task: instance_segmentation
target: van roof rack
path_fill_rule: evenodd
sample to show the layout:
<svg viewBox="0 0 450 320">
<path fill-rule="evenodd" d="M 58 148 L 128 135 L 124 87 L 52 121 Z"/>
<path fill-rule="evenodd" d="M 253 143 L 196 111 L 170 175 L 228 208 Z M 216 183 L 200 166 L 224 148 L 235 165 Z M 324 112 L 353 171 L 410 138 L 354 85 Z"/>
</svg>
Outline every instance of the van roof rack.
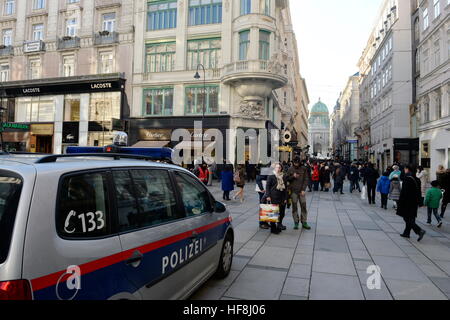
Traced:
<svg viewBox="0 0 450 320">
<path fill-rule="evenodd" d="M 112 158 L 115 160 L 127 159 L 131 159 L 151 161 L 166 161 L 171 159 L 157 159 L 153 157 L 148 156 L 134 155 L 127 154 L 105 153 L 87 153 L 85 154 L 67 154 L 49 155 L 41 158 L 35 162 L 36 164 L 49 163 L 56 162 L 60 158 L 64 158 L 87 157 L 95 157 Z"/>
</svg>

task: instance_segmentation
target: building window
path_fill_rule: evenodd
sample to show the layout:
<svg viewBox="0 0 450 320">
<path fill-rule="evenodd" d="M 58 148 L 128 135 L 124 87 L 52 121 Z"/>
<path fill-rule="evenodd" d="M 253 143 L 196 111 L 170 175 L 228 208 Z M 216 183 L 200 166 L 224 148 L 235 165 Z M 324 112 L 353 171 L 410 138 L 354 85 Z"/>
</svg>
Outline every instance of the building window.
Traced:
<svg viewBox="0 0 450 320">
<path fill-rule="evenodd" d="M 434 67 L 436 67 L 440 65 L 440 43 L 439 39 L 434 42 Z"/>
<path fill-rule="evenodd" d="M 419 52 L 420 51 L 416 50 L 415 55 L 415 63 L 416 73 L 420 73 L 420 57 Z"/>
<path fill-rule="evenodd" d="M 144 89 L 144 115 L 150 116 L 159 115 L 173 115 L 173 92 L 174 92 L 173 88 L 156 88 L 154 89 Z"/>
<path fill-rule="evenodd" d="M 33 40 L 36 41 L 43 40 L 44 26 L 43 24 L 36 24 L 35 26 L 34 24 L 32 28 L 33 32 Z"/>
<path fill-rule="evenodd" d="M 77 24 L 77 20 L 76 18 L 66 19 L 66 36 L 74 37 L 76 36 Z"/>
<path fill-rule="evenodd" d="M 110 121 L 114 118 L 116 119 L 120 119 L 120 100 L 121 92 L 102 92 L 100 93 L 91 93 L 90 98 L 89 121 L 95 121 L 99 122 Z"/>
<path fill-rule="evenodd" d="M 73 55 L 68 55 L 70 56 L 63 56 L 63 76 L 66 77 L 74 76 L 75 74 L 75 59 Z"/>
<path fill-rule="evenodd" d="M 115 31 L 115 24 L 116 14 L 114 13 L 107 13 L 102 15 L 102 31 L 107 31 L 111 33 Z"/>
<path fill-rule="evenodd" d="M 30 79 L 39 79 L 41 76 L 41 59 L 39 58 L 33 58 L 29 60 Z"/>
<path fill-rule="evenodd" d="M 424 123 L 428 123 L 430 120 L 430 107 L 428 102 L 427 101 L 424 105 Z"/>
<path fill-rule="evenodd" d="M 207 69 L 217 69 L 221 56 L 221 38 L 214 38 L 216 39 L 198 40 L 192 40 L 188 41 L 187 66 L 190 71 L 196 69 L 198 64 L 202 64 Z"/>
<path fill-rule="evenodd" d="M 434 17 L 437 18 L 440 14 L 440 0 L 433 0 L 434 10 Z"/>
<path fill-rule="evenodd" d="M 429 21 L 428 8 L 424 8 L 423 13 L 423 29 L 426 30 L 429 26 Z"/>
<path fill-rule="evenodd" d="M 414 35 L 415 41 L 419 41 L 420 40 L 419 27 L 419 19 L 417 18 L 414 23 Z"/>
<path fill-rule="evenodd" d="M 202 114 L 203 110 L 203 105 L 205 105 L 205 113 L 210 114 L 214 113 L 218 113 L 218 104 L 219 86 L 206 86 L 206 95 L 203 87 L 186 87 L 186 114 Z"/>
<path fill-rule="evenodd" d="M 248 51 L 250 43 L 250 31 L 243 31 L 239 33 L 239 60 L 247 60 L 248 58 Z"/>
<path fill-rule="evenodd" d="M 423 59 L 423 61 L 424 73 L 428 73 L 429 71 L 429 49 L 424 49 L 423 56 L 424 61 Z"/>
<path fill-rule="evenodd" d="M 271 33 L 267 31 L 260 30 L 259 35 L 259 59 L 262 60 L 269 60 L 270 56 L 270 37 Z"/>
<path fill-rule="evenodd" d="M 111 52 L 100 52 L 99 57 L 99 73 L 104 73 L 102 74 L 108 73 L 112 73 L 113 71 L 113 53 Z"/>
<path fill-rule="evenodd" d="M 40 9 L 44 9 L 45 7 L 45 0 L 34 0 L 33 3 L 33 9 L 35 10 Z"/>
<path fill-rule="evenodd" d="M 5 3 L 5 15 L 10 15 L 14 14 L 15 6 L 15 1 L 13 0 L 6 0 Z"/>
<path fill-rule="evenodd" d="M 146 52 L 146 72 L 166 72 L 173 71 L 175 65 L 176 45 L 175 41 L 168 43 L 163 43 L 157 44 L 147 45 Z"/>
<path fill-rule="evenodd" d="M 16 122 L 54 122 L 55 106 L 53 99 L 44 96 L 42 97 L 31 97 L 17 98 L 16 118 Z"/>
<path fill-rule="evenodd" d="M 160 1 L 158 2 L 152 2 L 148 3 L 148 7 L 147 12 L 148 12 L 147 23 L 147 31 L 154 30 L 167 29 L 172 28 L 176 28 L 177 24 L 177 1 Z"/>
<path fill-rule="evenodd" d="M 260 0 L 260 7 L 261 13 L 265 15 L 270 16 L 271 10 L 271 6 L 270 4 L 271 0 Z"/>
<path fill-rule="evenodd" d="M 443 116 L 443 111 L 441 97 L 440 91 L 437 91 L 436 94 L 436 101 L 435 99 L 436 107 L 436 119 L 438 120 L 442 118 Z"/>
<path fill-rule="evenodd" d="M 70 4 L 73 3 L 77 3 L 80 1 L 78 0 L 68 0 L 69 5 Z"/>
<path fill-rule="evenodd" d="M 7 29 L 3 30 L 3 45 L 6 46 L 12 46 L 12 29 Z"/>
<path fill-rule="evenodd" d="M 1 82 L 5 82 L 9 80 L 9 64 L 7 63 L 4 63 L 0 64 L 0 80 Z"/>
<path fill-rule="evenodd" d="M 251 0 L 240 0 L 240 14 L 242 15 L 246 15 L 251 13 Z"/>
<path fill-rule="evenodd" d="M 222 22 L 222 0 L 189 0 L 189 24 L 190 26 L 206 24 L 214 24 Z"/>
</svg>

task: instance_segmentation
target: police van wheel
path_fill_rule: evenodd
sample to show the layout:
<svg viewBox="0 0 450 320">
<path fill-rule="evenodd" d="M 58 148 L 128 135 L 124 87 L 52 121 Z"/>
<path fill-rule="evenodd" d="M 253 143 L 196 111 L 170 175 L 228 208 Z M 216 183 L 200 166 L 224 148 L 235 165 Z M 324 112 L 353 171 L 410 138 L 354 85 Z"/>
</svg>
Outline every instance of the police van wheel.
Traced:
<svg viewBox="0 0 450 320">
<path fill-rule="evenodd" d="M 231 270 L 231 268 L 233 257 L 233 239 L 232 235 L 228 233 L 225 238 L 224 241 L 221 254 L 218 268 L 215 274 L 217 278 L 222 279 L 226 277 L 227 277 Z"/>
</svg>

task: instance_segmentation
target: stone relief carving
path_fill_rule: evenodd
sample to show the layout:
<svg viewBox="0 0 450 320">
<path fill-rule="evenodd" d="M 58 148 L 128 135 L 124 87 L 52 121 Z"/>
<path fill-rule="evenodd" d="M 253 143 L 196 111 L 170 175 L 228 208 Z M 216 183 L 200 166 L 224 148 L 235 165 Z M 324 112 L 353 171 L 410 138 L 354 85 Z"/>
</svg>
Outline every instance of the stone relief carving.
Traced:
<svg viewBox="0 0 450 320">
<path fill-rule="evenodd" d="M 248 101 L 248 102 L 244 100 L 240 102 L 240 111 L 239 111 L 242 116 L 253 118 L 265 118 L 265 111 L 262 106 L 261 102 L 255 101 Z"/>
</svg>

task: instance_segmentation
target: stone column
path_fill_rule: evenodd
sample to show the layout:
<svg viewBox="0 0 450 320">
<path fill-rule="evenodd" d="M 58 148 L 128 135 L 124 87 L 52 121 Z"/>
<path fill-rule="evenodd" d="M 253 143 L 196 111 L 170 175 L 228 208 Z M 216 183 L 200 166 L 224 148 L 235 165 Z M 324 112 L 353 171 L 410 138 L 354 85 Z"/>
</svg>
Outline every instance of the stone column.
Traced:
<svg viewBox="0 0 450 320">
<path fill-rule="evenodd" d="M 186 62 L 185 55 L 187 43 L 188 21 L 188 14 L 189 0 L 178 0 L 177 19 L 177 30 L 176 35 L 177 33 L 176 46 L 176 55 L 175 70 L 186 70 Z"/>
<path fill-rule="evenodd" d="M 53 149 L 53 153 L 56 154 L 61 154 L 62 152 L 62 139 L 64 111 L 64 95 L 57 95 L 59 96 L 54 96 L 55 114 L 54 123 Z"/>
<path fill-rule="evenodd" d="M 80 97 L 80 111 L 79 132 L 79 146 L 87 146 L 88 142 L 88 132 L 89 114 L 90 98 L 90 94 L 81 94 Z"/>
</svg>

